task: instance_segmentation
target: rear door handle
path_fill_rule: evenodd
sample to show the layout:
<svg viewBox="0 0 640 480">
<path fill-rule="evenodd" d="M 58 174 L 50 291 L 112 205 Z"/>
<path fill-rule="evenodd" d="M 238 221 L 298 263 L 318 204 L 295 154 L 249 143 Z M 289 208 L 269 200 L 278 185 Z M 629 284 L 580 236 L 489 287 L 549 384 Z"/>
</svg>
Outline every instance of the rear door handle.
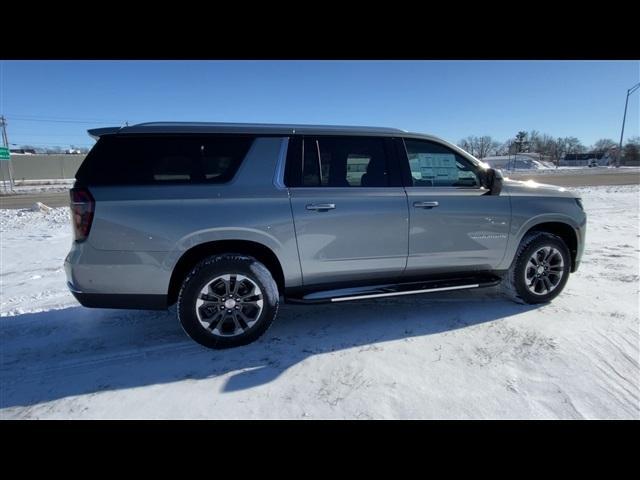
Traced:
<svg viewBox="0 0 640 480">
<path fill-rule="evenodd" d="M 326 203 L 322 204 L 312 204 L 306 205 L 306 209 L 308 210 L 323 211 L 331 210 L 336 208 L 335 204 L 331 203 Z"/>
<path fill-rule="evenodd" d="M 430 209 L 439 206 L 439 202 L 435 201 L 426 201 L 424 202 L 414 202 L 413 205 L 416 208 L 421 208 Z"/>
</svg>

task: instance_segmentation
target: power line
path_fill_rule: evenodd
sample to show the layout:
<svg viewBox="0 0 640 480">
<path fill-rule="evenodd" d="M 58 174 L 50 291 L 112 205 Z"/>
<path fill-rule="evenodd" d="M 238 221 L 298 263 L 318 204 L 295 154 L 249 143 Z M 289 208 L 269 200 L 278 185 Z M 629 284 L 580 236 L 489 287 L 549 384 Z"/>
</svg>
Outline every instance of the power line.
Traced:
<svg viewBox="0 0 640 480">
<path fill-rule="evenodd" d="M 22 136 L 64 136 L 68 137 L 79 136 L 87 136 L 87 135 L 85 131 L 84 135 L 80 133 L 76 134 L 72 133 L 40 133 L 20 132 L 16 132 L 12 131 L 12 135 L 15 136 L 17 135 Z"/>
<path fill-rule="evenodd" d="M 54 116 L 26 115 L 16 114 L 18 115 L 6 115 L 6 118 L 10 118 L 16 120 L 25 120 L 60 122 L 71 122 L 94 123 L 123 123 L 122 120 L 107 119 L 97 118 L 80 118 L 58 117 Z"/>
<path fill-rule="evenodd" d="M 103 125 L 106 123 L 116 123 L 120 124 L 125 122 L 115 122 L 93 121 L 89 121 L 67 120 L 56 120 L 34 119 L 22 119 L 14 117 L 5 117 L 15 122 L 17 121 L 26 122 L 31 122 L 54 123 L 59 123 L 82 124 L 86 124 L 84 125 L 95 124 Z"/>
</svg>

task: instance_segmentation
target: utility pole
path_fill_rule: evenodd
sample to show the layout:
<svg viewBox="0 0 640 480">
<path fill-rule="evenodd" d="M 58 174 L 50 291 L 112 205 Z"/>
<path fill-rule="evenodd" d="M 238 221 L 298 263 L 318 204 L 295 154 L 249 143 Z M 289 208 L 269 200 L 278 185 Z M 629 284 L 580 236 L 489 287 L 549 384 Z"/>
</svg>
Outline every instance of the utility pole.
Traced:
<svg viewBox="0 0 640 480">
<path fill-rule="evenodd" d="M 2 139 L 3 147 L 5 147 L 7 152 L 9 152 L 9 144 L 7 135 L 6 130 L 6 120 L 4 116 L 0 116 L 0 125 L 2 129 Z M 14 190 L 14 183 L 10 153 L 7 162 L 8 162 L 8 169 L 10 188 L 13 193 Z M 3 185 L 4 183 L 4 174 L 3 176 Z M 6 192 L 6 186 L 5 189 Z"/>
<path fill-rule="evenodd" d="M 624 130 L 627 110 L 628 104 L 628 99 L 631 93 L 635 91 L 640 87 L 640 83 L 638 83 L 629 89 L 628 89 L 625 103 L 625 107 L 622 126 L 620 139 L 619 146 L 616 158 L 616 168 L 620 167 L 620 157 L 622 153 L 622 146 Z"/>
</svg>

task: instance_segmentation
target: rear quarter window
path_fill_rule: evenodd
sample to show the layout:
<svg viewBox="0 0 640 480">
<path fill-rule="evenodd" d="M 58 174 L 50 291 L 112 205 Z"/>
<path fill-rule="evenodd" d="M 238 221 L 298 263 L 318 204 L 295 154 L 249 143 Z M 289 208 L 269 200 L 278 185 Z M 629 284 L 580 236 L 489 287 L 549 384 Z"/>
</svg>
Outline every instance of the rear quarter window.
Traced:
<svg viewBox="0 0 640 480">
<path fill-rule="evenodd" d="M 232 179 L 253 143 L 255 136 L 185 136 L 149 135 L 145 136 L 112 135 L 101 137 L 89 154 L 76 174 L 76 179 L 80 184 L 89 185 L 203 183 L 225 183 Z"/>
</svg>

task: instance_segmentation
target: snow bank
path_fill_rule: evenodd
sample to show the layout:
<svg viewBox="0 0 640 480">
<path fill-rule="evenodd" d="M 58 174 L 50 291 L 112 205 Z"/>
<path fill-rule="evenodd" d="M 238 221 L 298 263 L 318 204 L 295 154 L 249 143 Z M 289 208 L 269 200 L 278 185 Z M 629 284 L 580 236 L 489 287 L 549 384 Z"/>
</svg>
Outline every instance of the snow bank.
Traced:
<svg viewBox="0 0 640 480">
<path fill-rule="evenodd" d="M 72 242 L 72 233 L 69 208 L 42 209 L 34 208 L 17 210 L 0 209 L 0 280 L 2 292 L 0 302 L 0 317 L 51 308 L 57 308 L 75 303 L 74 299 L 66 290 L 66 281 L 64 275 L 63 262 Z"/>
<path fill-rule="evenodd" d="M 32 212 L 36 212 L 49 213 L 52 209 L 52 208 L 40 202 L 37 202 L 28 210 Z"/>
<path fill-rule="evenodd" d="M 277 320 L 264 337 L 252 345 L 227 351 L 209 351 L 187 339 L 175 318 L 175 312 L 145 312 L 80 308 L 66 289 L 62 263 L 71 243 L 68 208 L 54 209 L 50 213 L 0 210 L 2 291 L 0 329 L 3 361 L 0 367 L 0 418 L 593 418 L 640 418 L 639 223 L 640 188 L 636 185 L 580 188 L 589 217 L 586 252 L 579 272 L 572 275 L 564 292 L 551 304 L 537 307 L 512 304 L 491 291 L 453 292 L 437 296 L 403 297 L 319 307 L 283 305 Z"/>
<path fill-rule="evenodd" d="M 548 162 L 544 162 L 523 154 L 524 155 L 496 156 L 486 157 L 481 160 L 488 164 L 493 168 L 505 169 L 528 170 L 545 170 L 555 168 L 555 166 Z"/>
</svg>

